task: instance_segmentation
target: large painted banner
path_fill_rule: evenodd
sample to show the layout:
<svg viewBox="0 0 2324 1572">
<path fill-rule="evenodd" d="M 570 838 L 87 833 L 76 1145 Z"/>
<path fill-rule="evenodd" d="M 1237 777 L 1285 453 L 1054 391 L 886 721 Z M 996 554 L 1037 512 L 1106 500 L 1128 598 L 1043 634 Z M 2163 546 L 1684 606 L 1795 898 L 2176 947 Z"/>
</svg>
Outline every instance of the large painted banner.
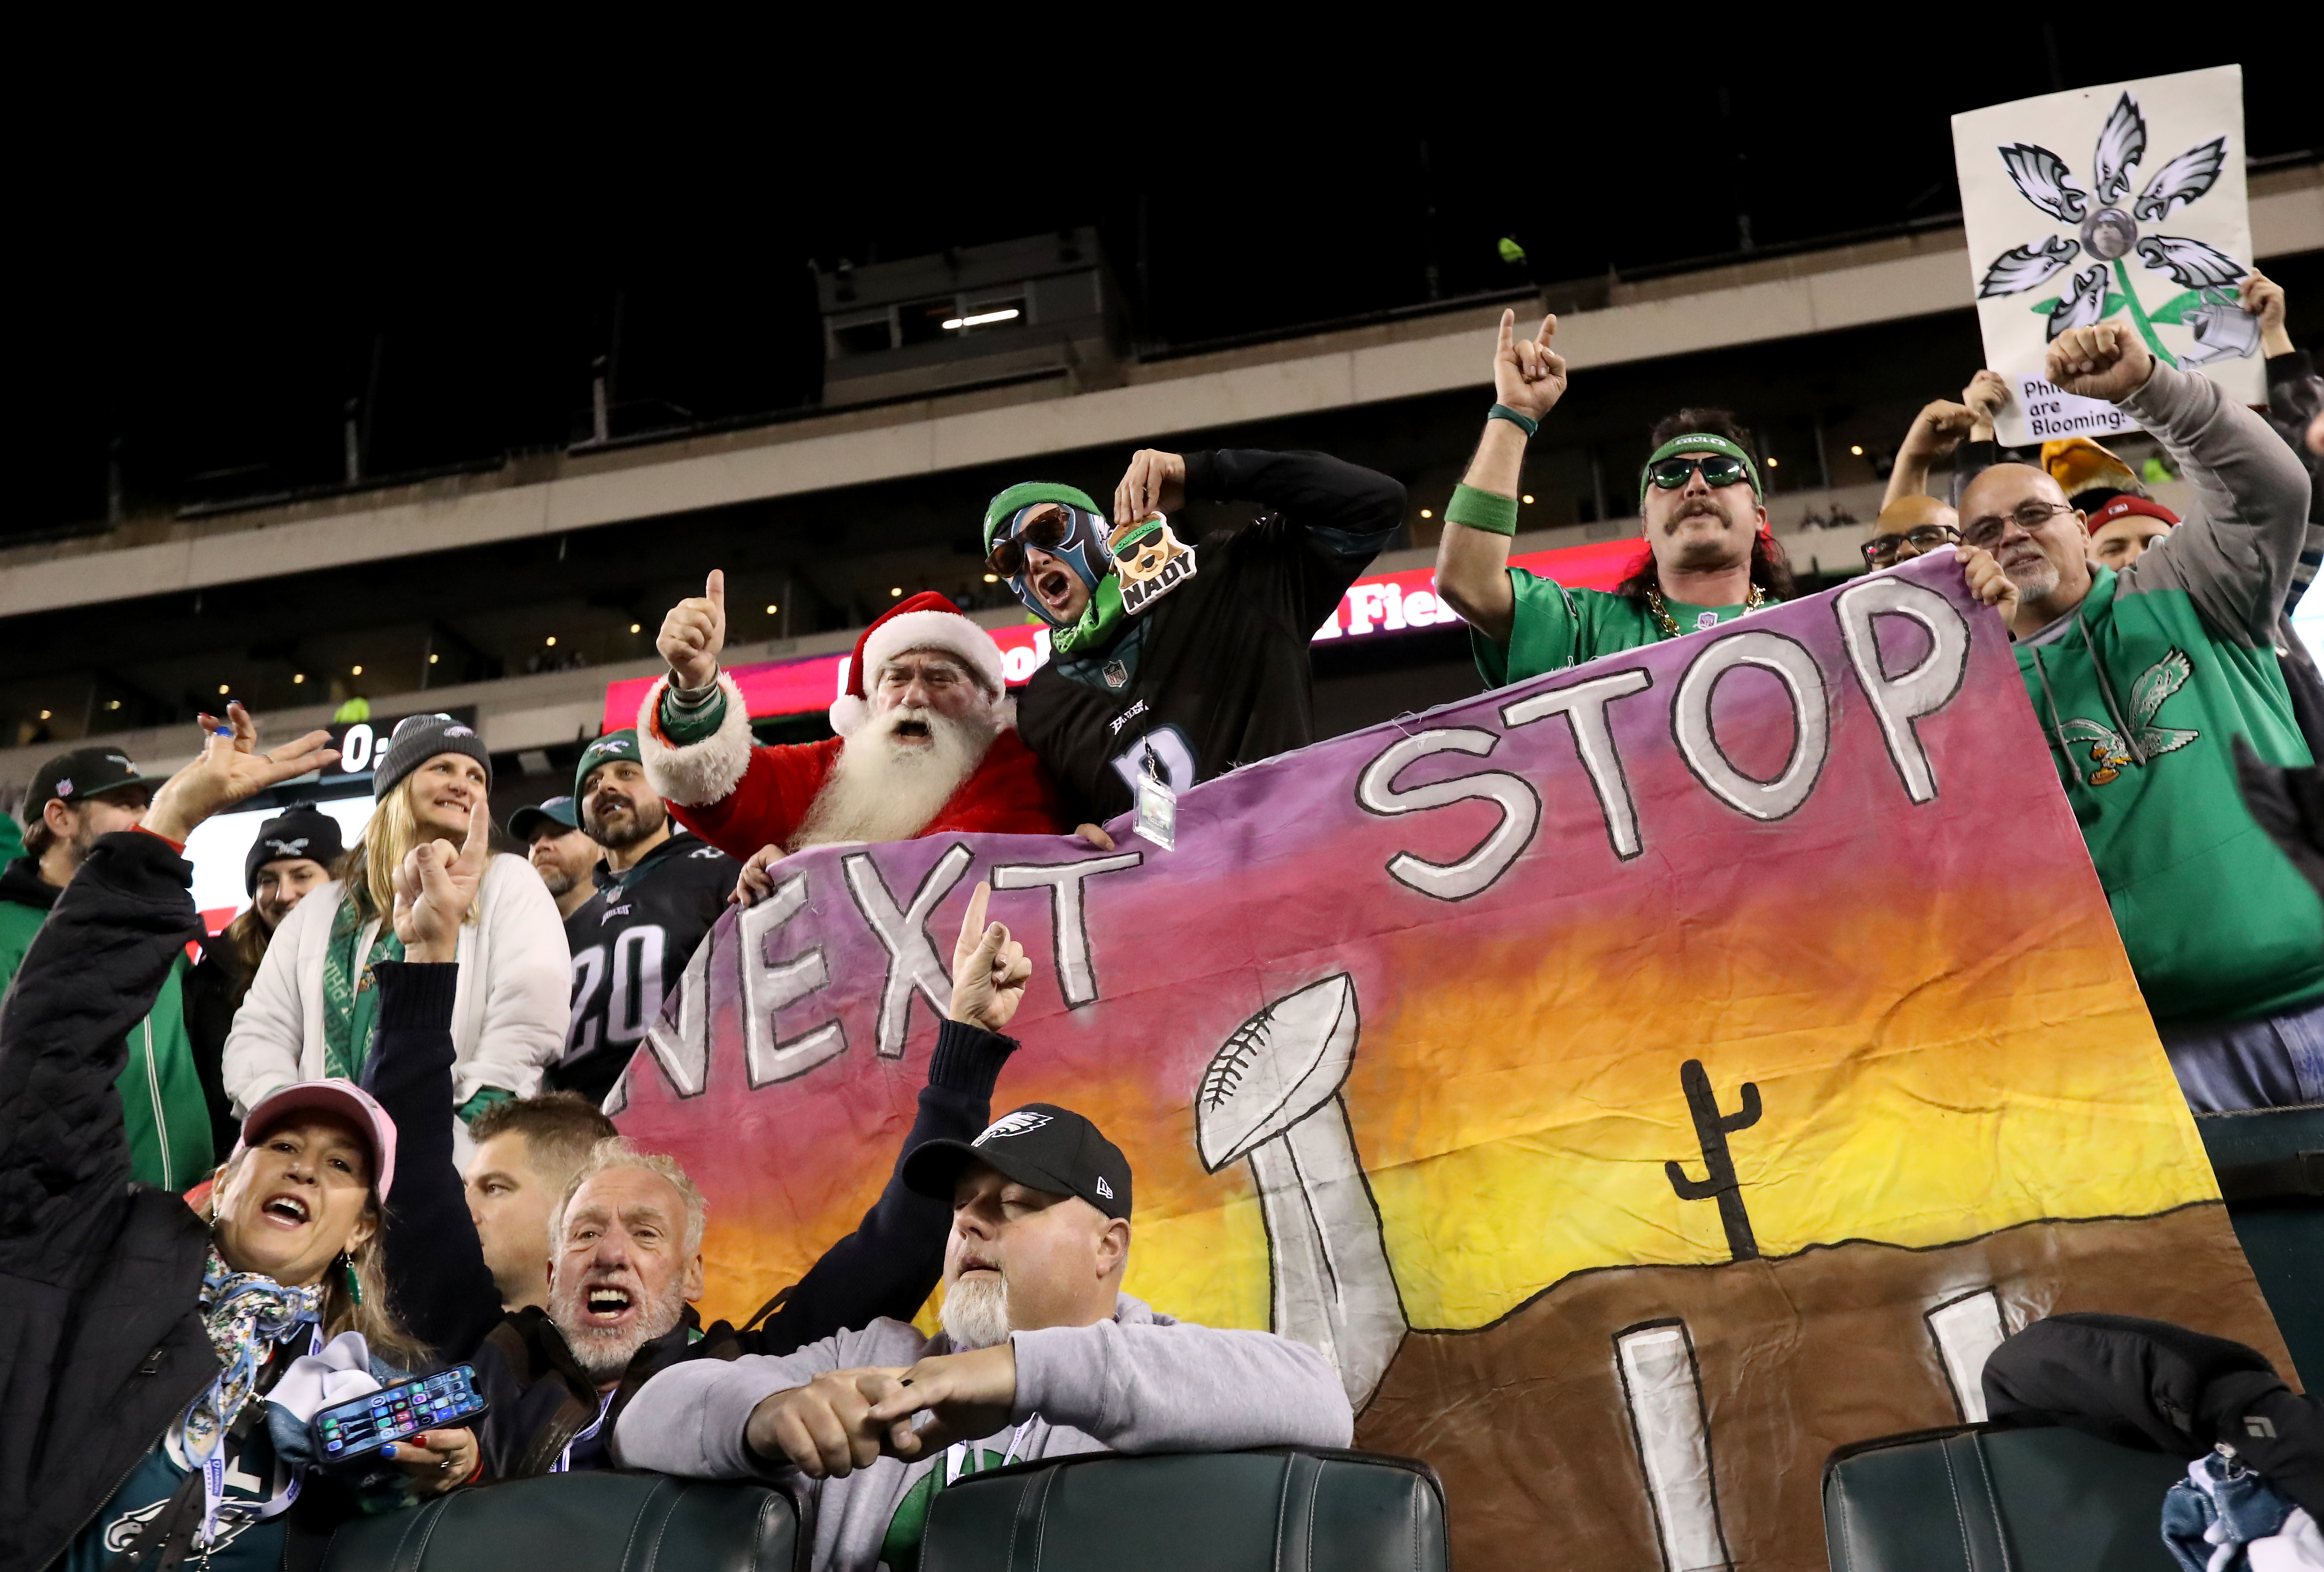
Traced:
<svg viewBox="0 0 2324 1572">
<path fill-rule="evenodd" d="M 780 864 L 779 892 L 705 943 L 619 1095 L 624 1132 L 680 1156 L 711 1198 L 709 1312 L 745 1315 L 850 1227 L 881 1189 L 924 1077 L 958 922 L 977 881 L 1039 964 L 995 1108 L 1050 1099 L 1088 1113 L 1127 1150 L 1139 1181 L 1129 1292 L 1203 1323 L 1277 1328 L 1331 1353 L 1359 1410 L 1358 1444 L 1429 1458 L 1445 1477 L 1458 1557 L 1468 1564 L 1624 1567 L 1821 1567 L 1819 1467 L 1841 1443 L 1982 1416 L 1976 1373 L 2004 1332 L 2053 1310 L 2100 1308 L 2177 1319 L 2282 1355 L 2141 1000 L 1996 618 L 1966 603 L 1950 558 L 1928 557 L 1808 601 L 1265 761 L 1185 795 L 1174 851 L 1128 837 L 1111 853 L 1060 838 L 949 837 L 805 854 Z"/>
</svg>

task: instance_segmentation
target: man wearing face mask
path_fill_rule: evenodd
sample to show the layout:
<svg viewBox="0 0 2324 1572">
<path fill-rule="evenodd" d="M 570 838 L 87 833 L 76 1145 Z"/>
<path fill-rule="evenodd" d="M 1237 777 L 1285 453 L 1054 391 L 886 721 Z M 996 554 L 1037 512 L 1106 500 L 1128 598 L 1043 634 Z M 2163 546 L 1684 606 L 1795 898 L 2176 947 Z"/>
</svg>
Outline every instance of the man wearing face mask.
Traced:
<svg viewBox="0 0 2324 1572">
<path fill-rule="evenodd" d="M 1613 653 L 1702 630 L 1790 596 L 1793 577 L 1769 530 L 1758 473 L 1747 434 L 1724 410 L 1683 409 L 1654 427 L 1655 448 L 1639 477 L 1639 503 L 1646 548 L 1630 575 L 1611 593 L 1568 588 L 1508 565 L 1526 444 L 1561 399 L 1566 384 L 1566 363 L 1552 347 L 1556 318 L 1547 317 L 1537 341 L 1516 338 L 1513 313 L 1504 313 L 1494 366 L 1496 398 L 1467 476 L 1447 506 L 1437 567 L 1437 590 L 1471 626 L 1471 644 L 1480 672 L 1492 687 L 1515 683 Z"/>
<path fill-rule="evenodd" d="M 576 1092 L 595 1103 L 604 1102 L 696 949 L 723 913 L 738 872 L 734 860 L 681 828 L 674 830 L 666 806 L 649 783 L 633 729 L 601 736 L 584 751 L 576 768 L 575 795 L 585 828 L 604 852 L 594 873 L 595 892 L 566 918 L 566 932 L 574 960 L 572 1013 L 563 1057 L 547 1077 L 550 1088 Z"/>
<path fill-rule="evenodd" d="M 1226 450 L 1180 454 L 1139 450 L 1115 490 L 1110 519 L 1073 486 L 1035 482 L 1010 487 L 989 503 L 982 529 L 989 566 L 1052 630 L 1053 658 L 1034 675 L 1019 701 L 1019 726 L 1082 819 L 1102 822 L 1130 810 L 1148 775 L 1174 792 L 1315 740 L 1308 643 L 1351 584 L 1402 523 L 1406 496 L 1397 481 L 1323 454 Z M 1267 511 L 1250 526 L 1181 542 L 1167 519 L 1189 502 L 1253 502 Z"/>
</svg>

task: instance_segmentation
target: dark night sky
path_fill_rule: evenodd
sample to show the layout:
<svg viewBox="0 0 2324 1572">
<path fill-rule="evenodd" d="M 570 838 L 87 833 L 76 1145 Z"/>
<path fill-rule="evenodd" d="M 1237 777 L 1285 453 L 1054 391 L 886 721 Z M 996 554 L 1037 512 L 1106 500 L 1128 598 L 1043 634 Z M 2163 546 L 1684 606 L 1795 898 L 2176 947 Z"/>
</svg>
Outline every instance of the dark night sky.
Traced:
<svg viewBox="0 0 2324 1572">
<path fill-rule="evenodd" d="M 1955 210 L 1948 115 L 2052 87 L 2040 26 L 1977 60 L 1958 19 L 1931 34 L 1925 78 L 1904 81 L 1860 40 L 1761 33 L 1748 44 L 1688 35 L 1665 20 L 1635 37 L 1545 49 L 1543 61 L 1451 60 L 1351 74 L 1309 56 L 1278 65 L 1152 41 L 1163 83 L 1102 97 L 1087 69 L 1009 87 L 985 68 L 890 77 L 873 62 L 874 41 L 703 40 L 653 48 L 603 38 L 586 54 L 482 39 L 379 49 L 364 71 L 188 55 L 96 69 L 20 154 L 19 470 L 7 534 L 101 517 L 107 443 L 119 437 L 133 510 L 198 494 L 202 473 L 264 464 L 283 483 L 327 483 L 338 473 L 342 409 L 379 368 L 369 468 L 381 474 L 566 443 L 623 297 L 619 397 L 668 400 L 709 419 L 795 409 L 818 389 L 821 349 L 807 263 L 905 256 L 1085 223 L 1097 225 L 1148 342 L 1186 344 L 1422 302 L 1432 257 L 1445 297 L 1734 252 L 1740 212 L 1765 247 Z M 2245 59 L 2248 148 L 2260 157 L 2323 143 L 2296 51 L 2245 38 L 2193 47 L 2188 68 Z M 2067 86 L 2166 69 L 2151 56 L 2060 62 Z M 1523 269 L 1495 254 L 1505 234 L 1530 253 Z"/>
</svg>

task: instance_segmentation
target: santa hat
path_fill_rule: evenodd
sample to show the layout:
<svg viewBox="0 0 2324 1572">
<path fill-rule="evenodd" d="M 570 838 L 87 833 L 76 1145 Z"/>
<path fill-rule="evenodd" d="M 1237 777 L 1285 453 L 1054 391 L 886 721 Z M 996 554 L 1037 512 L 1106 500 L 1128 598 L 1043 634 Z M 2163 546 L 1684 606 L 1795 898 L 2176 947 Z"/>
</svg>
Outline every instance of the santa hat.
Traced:
<svg viewBox="0 0 2324 1572">
<path fill-rule="evenodd" d="M 869 720 L 868 685 L 888 660 L 908 650 L 937 649 L 955 657 L 994 699 L 1006 692 L 1001 650 L 989 635 L 942 594 L 926 591 L 904 599 L 868 627 L 857 641 L 849 667 L 847 692 L 830 707 L 829 717 L 834 730 L 842 739 L 851 736 Z"/>
</svg>

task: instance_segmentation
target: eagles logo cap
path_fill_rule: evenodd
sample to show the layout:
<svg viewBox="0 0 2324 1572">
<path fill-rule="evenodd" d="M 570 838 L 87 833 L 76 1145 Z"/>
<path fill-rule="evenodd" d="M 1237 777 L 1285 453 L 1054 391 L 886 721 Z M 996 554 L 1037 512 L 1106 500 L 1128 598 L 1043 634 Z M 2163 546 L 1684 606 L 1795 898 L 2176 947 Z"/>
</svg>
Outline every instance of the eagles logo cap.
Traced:
<svg viewBox="0 0 2324 1572">
<path fill-rule="evenodd" d="M 1085 1117 L 1052 1104 L 1028 1104 L 995 1120 L 973 1141 L 940 1139 L 925 1143 L 907 1155 L 902 1168 L 902 1181 L 914 1192 L 951 1204 L 960 1173 L 973 1161 L 983 1162 L 1012 1181 L 1047 1192 L 1078 1196 L 1108 1217 L 1127 1219 L 1131 1212 L 1131 1170 L 1124 1154 Z"/>
</svg>

